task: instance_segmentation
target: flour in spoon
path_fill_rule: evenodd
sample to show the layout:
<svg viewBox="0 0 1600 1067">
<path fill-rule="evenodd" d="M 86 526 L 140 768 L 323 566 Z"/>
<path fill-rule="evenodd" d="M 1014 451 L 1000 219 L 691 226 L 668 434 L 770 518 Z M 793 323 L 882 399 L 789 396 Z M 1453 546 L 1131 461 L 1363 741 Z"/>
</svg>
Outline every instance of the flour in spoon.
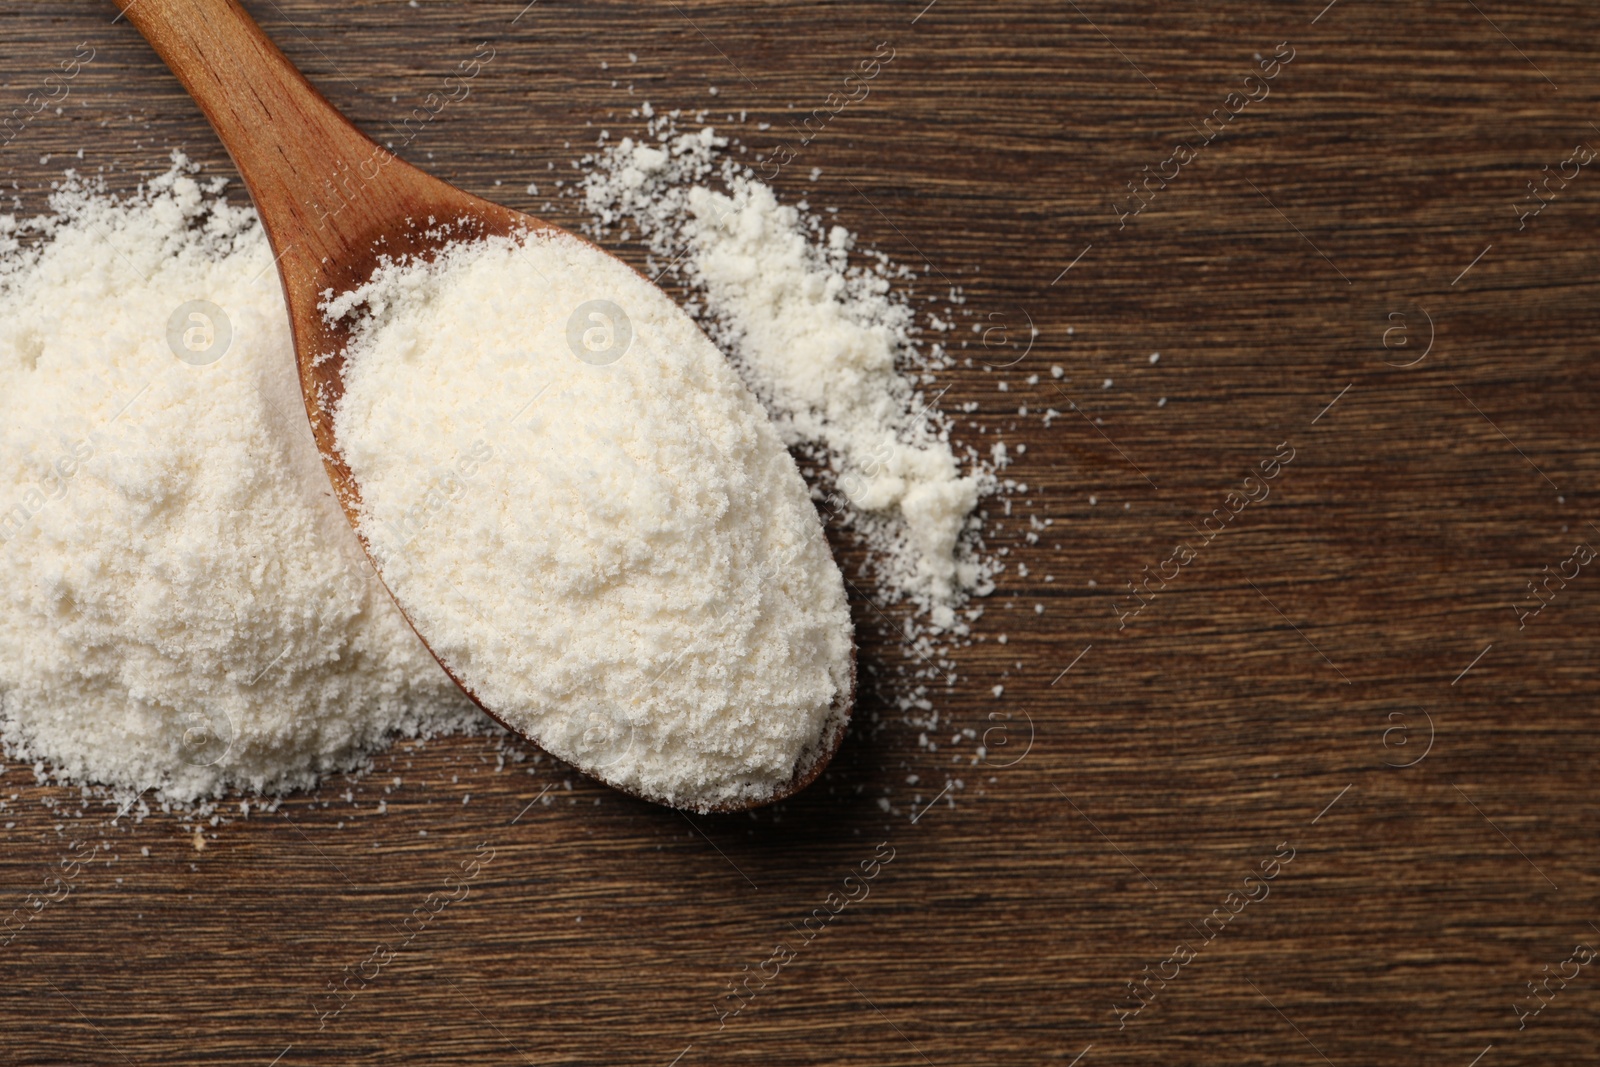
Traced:
<svg viewBox="0 0 1600 1067">
<path fill-rule="evenodd" d="M 610 783 L 656 800 L 704 809 L 763 800 L 830 749 L 852 689 L 852 637 L 843 584 L 803 479 L 768 416 L 721 355 L 682 311 L 631 269 L 566 234 L 537 234 L 453 246 L 434 263 L 387 264 L 365 287 L 328 301 L 327 316 L 354 322 L 335 437 L 362 492 L 360 529 L 396 599 L 465 688 L 506 723 Z"/>
</svg>

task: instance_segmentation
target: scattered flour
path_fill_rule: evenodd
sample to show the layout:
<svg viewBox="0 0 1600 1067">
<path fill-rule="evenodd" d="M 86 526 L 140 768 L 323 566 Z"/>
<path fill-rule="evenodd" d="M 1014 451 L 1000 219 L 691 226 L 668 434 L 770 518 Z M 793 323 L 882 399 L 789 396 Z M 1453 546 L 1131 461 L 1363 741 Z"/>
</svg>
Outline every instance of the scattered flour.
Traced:
<svg viewBox="0 0 1600 1067">
<path fill-rule="evenodd" d="M 840 225 L 827 227 L 784 204 L 748 170 L 716 159 L 729 142 L 709 127 L 679 134 L 674 112 L 649 120 L 646 140 L 623 139 L 591 156 L 582 191 L 598 237 L 628 224 L 702 295 L 705 322 L 772 414 L 787 444 L 811 448 L 828 464 L 856 528 L 873 551 L 880 589 L 891 599 L 907 598 L 925 614 L 934 631 L 966 631 L 957 610 L 969 594 L 989 591 L 992 567 L 975 552 L 976 502 L 995 485 L 991 471 L 973 460 L 965 474 L 950 443 L 948 423 L 920 389 L 928 372 L 945 365 L 941 351 L 919 352 L 913 310 L 891 287 L 897 275 L 881 255 L 866 267 L 851 267 L 854 237 Z M 709 187 L 715 176 L 726 191 Z"/>
<path fill-rule="evenodd" d="M 354 766 L 391 734 L 473 730 L 481 718 L 416 640 L 363 558 L 329 489 L 299 399 L 284 307 L 270 252 L 252 211 L 231 207 L 177 168 L 121 203 L 72 181 L 52 199 L 56 217 L 29 222 L 0 218 L 0 732 L 12 757 L 46 762 L 58 778 L 156 792 L 179 803 L 219 795 L 229 787 L 261 793 L 308 786 L 323 774 Z M 198 319 L 170 317 L 189 301 L 208 301 L 223 310 Z"/>
<path fill-rule="evenodd" d="M 329 301 L 327 315 L 355 321 L 335 436 L 362 493 L 361 529 L 391 591 L 451 672 L 501 720 L 538 741 L 541 747 L 617 786 L 660 801 L 705 809 L 763 801 L 832 750 L 852 688 L 852 635 L 844 588 L 807 487 L 763 409 L 689 317 L 632 269 L 571 236 L 551 232 L 453 246 L 434 263 L 386 264 L 364 288 Z"/>
</svg>

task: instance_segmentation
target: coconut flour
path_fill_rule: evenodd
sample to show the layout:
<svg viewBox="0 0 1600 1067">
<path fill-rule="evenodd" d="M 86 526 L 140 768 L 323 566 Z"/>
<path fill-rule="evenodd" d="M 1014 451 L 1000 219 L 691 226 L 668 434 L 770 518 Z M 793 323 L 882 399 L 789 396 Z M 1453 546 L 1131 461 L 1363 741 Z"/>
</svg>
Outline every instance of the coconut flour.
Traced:
<svg viewBox="0 0 1600 1067">
<path fill-rule="evenodd" d="M 358 332 L 346 352 L 345 393 L 335 416 L 335 438 L 362 492 L 360 530 L 395 597 L 451 672 L 498 717 L 551 752 L 620 787 L 653 799 L 705 809 L 764 800 L 833 746 L 851 690 L 852 627 L 841 580 L 804 481 L 768 418 L 718 351 L 671 300 L 625 265 L 569 235 L 547 232 L 453 246 L 431 263 L 386 264 L 369 284 L 326 305 L 330 318 L 352 315 Z"/>
<path fill-rule="evenodd" d="M 662 798 L 754 797 L 809 761 L 846 679 L 840 587 L 784 444 L 804 457 L 818 497 L 868 549 L 871 570 L 857 578 L 878 605 L 904 599 L 911 689 L 885 694 L 918 729 L 940 723 L 925 687 L 955 684 L 949 642 L 962 639 L 998 563 L 982 556 L 973 501 L 997 486 L 993 466 L 953 446 L 932 374 L 949 363 L 940 343 L 920 344 L 910 274 L 731 165 L 714 130 L 678 133 L 674 115 L 650 119 L 644 140 L 609 144 L 581 163 L 594 234 L 641 234 L 771 421 L 673 307 L 631 275 L 569 279 L 556 268 L 574 249 L 563 241 L 483 248 L 439 271 L 397 265 L 329 310 L 367 320 L 340 436 L 368 488 L 365 531 L 400 596 L 478 694 L 555 750 L 632 789 Z M 0 741 L 39 775 L 198 804 L 229 790 L 274 795 L 362 765 L 389 737 L 483 730 L 486 721 L 426 652 L 373 574 L 329 488 L 303 415 L 279 284 L 257 219 L 182 165 L 121 201 L 71 178 L 44 219 L 0 218 Z M 384 404 L 378 377 L 403 392 L 407 404 Z"/>
</svg>

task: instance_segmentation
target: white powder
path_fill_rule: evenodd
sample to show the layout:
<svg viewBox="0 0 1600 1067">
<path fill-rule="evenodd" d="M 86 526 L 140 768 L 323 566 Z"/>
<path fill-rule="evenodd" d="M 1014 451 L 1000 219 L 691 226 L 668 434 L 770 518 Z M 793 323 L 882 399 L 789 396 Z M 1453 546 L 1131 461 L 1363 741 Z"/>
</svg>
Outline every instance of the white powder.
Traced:
<svg viewBox="0 0 1600 1067">
<path fill-rule="evenodd" d="M 718 152 L 728 144 L 710 128 L 677 134 L 673 113 L 649 122 L 650 145 L 627 138 L 598 152 L 583 186 L 586 206 L 595 214 L 597 235 L 626 222 L 638 227 L 654 254 L 672 257 L 670 266 L 703 294 L 711 328 L 777 422 L 787 444 L 819 448 L 876 560 L 880 587 L 894 599 L 908 597 L 938 630 L 966 631 L 955 610 L 970 592 L 988 592 L 991 569 L 974 551 L 970 514 L 994 478 L 980 463 L 964 474 L 949 441 L 948 425 L 912 375 L 943 366 L 940 351 L 918 352 L 913 312 L 893 290 L 887 260 L 879 256 L 869 267 L 850 267 L 854 238 L 841 226 L 824 226 L 779 201 L 749 170 L 724 165 L 720 174 L 726 193 L 707 187 Z"/>
<path fill-rule="evenodd" d="M 327 484 L 300 403 L 282 298 L 266 242 L 252 212 L 228 207 L 176 169 L 122 205 L 73 185 L 52 201 L 60 218 L 28 224 L 0 217 L 0 729 L 13 756 L 48 762 L 60 778 L 157 792 L 180 803 L 218 794 L 230 785 L 258 793 L 311 785 L 320 774 L 353 766 L 391 733 L 470 729 L 479 717 L 418 643 L 362 558 Z M 189 301 L 209 301 L 222 311 L 180 316 L 171 334 L 190 361 L 219 357 L 207 366 L 179 360 L 169 339 L 169 318 Z M 30 252 L 17 239 L 42 229 L 44 241 Z"/>
<path fill-rule="evenodd" d="M 765 413 L 714 346 L 672 301 L 624 265 L 563 234 L 455 245 L 434 264 L 389 265 L 360 290 L 329 302 L 329 317 L 358 316 L 334 430 L 363 496 L 361 528 L 396 598 L 456 677 L 503 721 L 608 782 L 653 799 L 705 808 L 763 800 L 832 747 L 851 688 L 851 629 L 843 585 L 803 479 Z"/>
<path fill-rule="evenodd" d="M 11 755 L 36 761 L 37 774 L 158 793 L 167 802 L 197 801 L 229 789 L 272 794 L 360 764 L 392 735 L 481 729 L 485 723 L 417 642 L 367 567 L 329 490 L 304 421 L 278 285 L 254 214 L 210 201 L 208 192 L 175 172 L 123 205 L 70 186 L 53 204 L 60 217 L 21 223 L 0 215 L 0 735 Z M 949 363 L 938 344 L 921 344 L 905 293 L 916 281 L 882 257 L 852 253 L 850 236 L 780 204 L 751 175 L 723 166 L 725 194 L 710 191 L 722 139 L 709 130 L 678 138 L 667 116 L 651 123 L 652 148 L 629 142 L 601 153 L 586 188 L 599 230 L 627 223 L 701 296 L 692 306 L 776 421 L 781 439 L 822 459 L 839 491 L 823 495 L 872 550 L 878 602 L 906 597 L 934 627 L 959 636 L 979 609 L 958 610 L 967 592 L 985 593 L 995 564 L 980 557 L 968 491 L 993 489 L 992 469 L 951 447 L 930 374 Z M 446 435 L 422 444 L 441 477 L 410 504 L 468 519 L 479 511 L 456 485 L 485 478 L 484 465 L 512 455 L 502 437 Z M 176 360 L 167 330 L 172 312 L 193 299 L 219 305 L 233 334 L 225 356 L 207 367 Z M 953 686 L 955 666 L 907 619 L 919 680 Z M 921 684 L 892 698 L 909 724 L 933 730 L 941 717 Z M 618 720 L 579 711 L 579 744 L 619 746 Z M 737 633 L 750 605 L 745 590 L 730 598 L 715 638 Z M 648 504 L 656 460 L 623 449 Z M 575 555 L 588 544 L 586 527 L 542 547 Z M 671 454 L 685 462 L 705 457 L 670 435 Z M 598 468 L 619 458 L 605 449 L 587 459 Z M 655 510 L 663 535 L 682 524 Z M 192 330 L 204 329 L 179 319 L 178 348 Z M 678 648 L 702 666 L 704 649 Z M 599 582 L 599 556 L 582 573 Z M 699 517 L 713 502 L 693 499 Z"/>
</svg>

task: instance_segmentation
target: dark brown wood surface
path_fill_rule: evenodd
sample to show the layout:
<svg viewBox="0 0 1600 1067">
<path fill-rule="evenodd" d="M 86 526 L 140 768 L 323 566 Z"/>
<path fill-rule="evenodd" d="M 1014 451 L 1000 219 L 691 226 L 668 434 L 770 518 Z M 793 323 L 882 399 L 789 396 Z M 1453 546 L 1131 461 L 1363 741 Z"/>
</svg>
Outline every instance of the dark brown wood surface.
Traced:
<svg viewBox="0 0 1600 1067">
<path fill-rule="evenodd" d="M 52 873 L 72 838 L 109 845 L 0 955 L 0 1063 L 492 1063 L 630 1065 L 1482 1064 L 1595 1062 L 1600 973 L 1578 946 L 1600 947 L 1595 650 L 1600 576 L 1586 567 L 1519 627 L 1529 585 L 1600 539 L 1593 342 L 1600 329 L 1600 179 L 1573 152 L 1600 143 L 1599 11 L 1581 2 L 1295 3 L 625 3 L 251 0 L 247 6 L 291 58 L 364 130 L 398 122 L 485 40 L 497 58 L 403 154 L 467 190 L 534 213 L 601 131 L 634 132 L 633 106 L 704 108 L 758 152 L 885 41 L 897 58 L 775 182 L 968 300 L 969 322 L 1041 331 L 1014 368 L 971 333 L 973 362 L 942 377 L 967 442 L 1028 444 L 1008 474 L 1029 486 L 989 535 L 1009 565 L 926 731 L 886 700 L 905 661 L 873 604 L 857 602 L 867 694 L 835 768 L 801 797 L 751 817 L 694 819 L 624 798 L 544 762 L 501 763 L 492 738 L 396 745 L 366 779 L 198 829 L 175 814 L 98 828 L 70 790 L 36 788 L 30 767 L 6 767 L 0 882 L 12 908 Z M 35 116 L 0 154 L 0 177 L 30 211 L 68 165 L 129 189 L 181 147 L 215 174 L 232 171 L 198 111 L 109 3 L 6 0 L 0 8 L 0 117 L 86 42 L 95 51 L 62 105 Z M 1282 43 L 1294 59 L 1121 228 L 1115 209 Z M 864 863 L 893 852 L 869 888 L 780 968 L 769 961 Z M 1209 542 L 1196 528 L 1287 441 L 1295 458 Z M 1196 552 L 1134 618 L 1125 583 L 1161 570 L 1181 543 Z M 319 1018 L 316 998 L 350 970 L 367 976 L 338 1016 Z M 719 1022 L 729 985 L 750 976 L 755 999 Z M 403 933 L 430 893 L 459 898 Z M 1055 522 L 1036 545 L 1025 542 L 1030 516 Z M 572 202 L 555 200 L 554 222 L 580 221 Z"/>
</svg>

